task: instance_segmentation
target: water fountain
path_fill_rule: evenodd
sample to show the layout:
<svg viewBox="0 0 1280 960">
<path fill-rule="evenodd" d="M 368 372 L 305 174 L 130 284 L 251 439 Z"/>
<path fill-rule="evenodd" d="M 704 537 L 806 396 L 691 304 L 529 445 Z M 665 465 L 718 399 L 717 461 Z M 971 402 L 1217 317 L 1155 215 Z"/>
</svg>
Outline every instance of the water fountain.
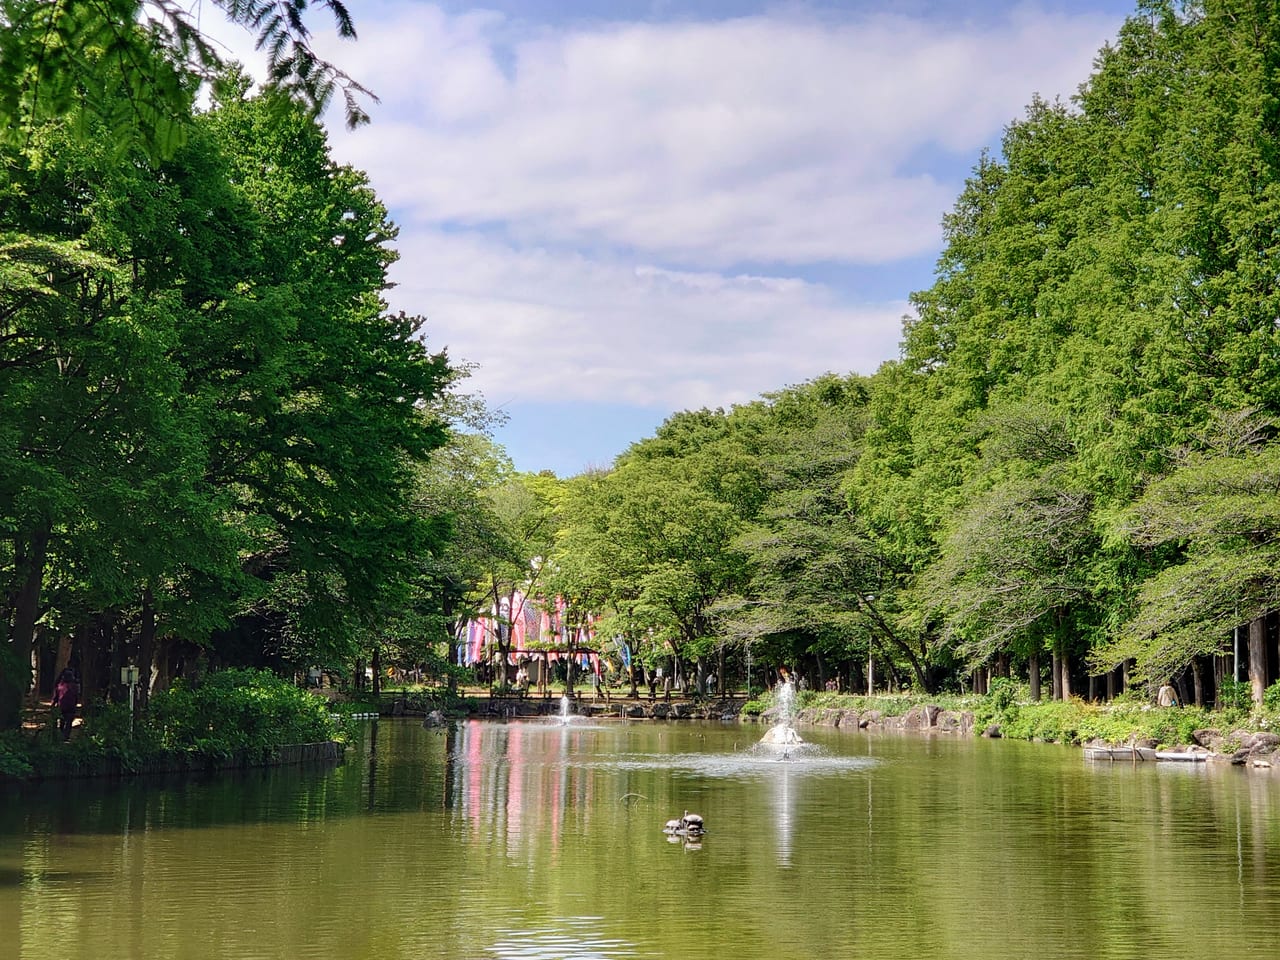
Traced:
<svg viewBox="0 0 1280 960">
<path fill-rule="evenodd" d="M 581 731 L 593 731 L 603 729 L 599 724 L 595 723 L 589 713 L 580 714 L 576 712 L 578 705 L 573 698 L 567 695 L 562 695 L 559 699 L 559 707 L 558 711 L 550 713 L 539 719 L 539 724 L 547 728 L 561 731 L 567 733 L 571 731 L 576 734 Z"/>
<path fill-rule="evenodd" d="M 776 686 L 775 697 L 777 709 L 774 723 L 761 739 L 760 743 L 768 746 L 788 748 L 799 746 L 805 743 L 792 726 L 795 713 L 795 689 L 789 679 Z"/>
<path fill-rule="evenodd" d="M 576 718 L 572 711 L 572 701 L 570 697 L 566 695 L 562 695 L 560 699 L 560 711 L 557 720 L 558 724 L 562 726 L 567 726 L 574 722 Z"/>
</svg>

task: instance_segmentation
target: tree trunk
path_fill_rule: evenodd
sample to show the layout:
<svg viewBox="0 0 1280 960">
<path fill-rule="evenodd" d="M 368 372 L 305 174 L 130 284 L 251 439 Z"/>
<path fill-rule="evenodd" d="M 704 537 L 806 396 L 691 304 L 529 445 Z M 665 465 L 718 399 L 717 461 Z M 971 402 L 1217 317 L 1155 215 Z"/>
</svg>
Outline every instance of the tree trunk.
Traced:
<svg viewBox="0 0 1280 960">
<path fill-rule="evenodd" d="M 371 659 L 372 675 L 372 694 L 375 698 L 379 696 L 381 692 L 381 667 L 380 646 L 375 643 L 373 647 Z"/>
<path fill-rule="evenodd" d="M 14 589 L 11 600 L 12 612 L 11 638 L 19 663 L 30 664 L 34 648 L 35 628 L 39 615 L 39 605 L 51 528 L 47 521 L 42 521 L 39 525 L 14 540 Z"/>
<path fill-rule="evenodd" d="M 456 649 L 462 635 L 462 628 L 465 624 L 465 618 L 460 624 L 454 620 L 454 600 L 449 590 L 445 590 L 442 602 L 442 613 L 446 624 L 454 627 L 447 633 L 448 648 L 449 654 L 447 658 L 447 663 L 454 663 Z M 447 689 L 450 699 L 457 693 L 457 673 L 453 670 L 446 670 Z"/>
<path fill-rule="evenodd" d="M 921 658 L 911 646 L 903 640 L 881 614 L 875 603 L 864 597 L 858 609 L 868 615 L 882 637 L 897 648 L 905 657 L 911 667 L 921 691 L 928 693 L 934 693 Z M 901 684 L 896 671 L 891 662 L 892 675 L 900 688 Z"/>
<path fill-rule="evenodd" d="M 53 674 L 55 678 L 59 676 L 63 670 L 71 665 L 72 653 L 72 634 L 63 632 L 59 637 L 55 659 Z"/>
<path fill-rule="evenodd" d="M 155 658 L 155 675 L 151 692 L 158 693 L 167 691 L 171 688 L 173 676 L 173 641 L 171 637 L 166 639 L 157 639 Z"/>
<path fill-rule="evenodd" d="M 109 655 L 111 648 L 112 622 L 106 615 L 98 615 L 78 627 L 80 670 L 82 697 L 82 716 L 88 717 L 96 715 L 97 709 L 104 697 L 109 698 L 111 691 L 111 676 L 103 677 L 101 666 L 105 655 Z"/>
<path fill-rule="evenodd" d="M 1204 693 L 1201 663 L 1197 660 L 1193 659 L 1191 665 L 1193 682 L 1194 700 L 1194 704 L 1198 709 L 1204 706 Z"/>
<path fill-rule="evenodd" d="M 1248 627 L 1248 647 L 1249 673 L 1252 699 L 1255 707 L 1261 707 L 1267 682 L 1266 655 L 1266 615 L 1251 620 Z"/>
<path fill-rule="evenodd" d="M 1054 701 L 1059 701 L 1063 699 L 1062 682 L 1062 669 L 1061 658 L 1056 648 L 1052 651 L 1051 674 L 1051 696 Z"/>
<path fill-rule="evenodd" d="M 1030 692 L 1030 699 L 1034 702 L 1039 702 L 1042 696 L 1041 689 L 1040 662 L 1040 655 L 1038 650 L 1029 656 L 1028 661 L 1028 672 Z"/>
<path fill-rule="evenodd" d="M 127 645 L 124 641 L 124 636 L 129 630 L 122 617 L 107 620 L 103 634 L 109 653 L 109 664 L 106 684 L 108 702 L 121 703 L 121 695 L 127 696 L 127 691 L 123 686 L 121 678 L 121 670 L 126 664 Z"/>
<path fill-rule="evenodd" d="M 1060 687 L 1063 701 L 1069 700 L 1072 696 L 1072 691 L 1070 675 L 1071 663 L 1069 653 L 1063 652 L 1059 656 L 1061 674 Z"/>
</svg>

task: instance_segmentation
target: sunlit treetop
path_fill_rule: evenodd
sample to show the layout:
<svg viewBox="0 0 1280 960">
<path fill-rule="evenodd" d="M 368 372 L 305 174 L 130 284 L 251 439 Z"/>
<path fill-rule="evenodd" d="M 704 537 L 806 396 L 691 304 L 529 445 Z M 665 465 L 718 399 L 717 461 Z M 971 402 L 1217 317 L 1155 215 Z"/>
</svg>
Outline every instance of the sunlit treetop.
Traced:
<svg viewBox="0 0 1280 960">
<path fill-rule="evenodd" d="M 97 121 L 103 121 L 122 147 L 139 143 L 154 155 L 169 156 L 183 141 L 194 95 L 201 83 L 215 80 L 226 65 L 198 26 L 199 2 L 192 10 L 168 0 L 0 0 L 0 140 L 24 148 L 34 127 L 62 117 L 86 132 Z M 257 48 L 267 53 L 268 85 L 320 113 L 340 90 L 348 125 L 357 126 L 369 120 L 361 101 L 376 100 L 373 94 L 340 69 L 316 55 L 305 19 L 309 0 L 211 0 L 230 21 L 254 33 Z M 339 37 L 355 38 L 354 24 L 342 0 L 314 0 L 331 13 Z"/>
</svg>

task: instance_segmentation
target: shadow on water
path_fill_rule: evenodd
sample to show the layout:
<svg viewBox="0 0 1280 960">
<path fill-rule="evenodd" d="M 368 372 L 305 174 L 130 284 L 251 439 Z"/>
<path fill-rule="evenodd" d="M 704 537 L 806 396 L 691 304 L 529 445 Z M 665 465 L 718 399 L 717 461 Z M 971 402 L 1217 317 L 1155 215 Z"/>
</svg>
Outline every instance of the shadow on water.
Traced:
<svg viewBox="0 0 1280 960">
<path fill-rule="evenodd" d="M 305 823 L 336 818 L 442 806 L 446 794 L 446 771 L 455 733 L 452 727 L 424 731 L 417 721 L 369 721 L 363 727 L 363 739 L 349 747 L 344 762 L 282 767 L 267 767 L 205 773 L 149 775 L 123 779 L 101 778 L 69 779 L 0 787 L 0 838 L 44 831 L 55 835 L 106 834 L 145 830 L 208 828 L 247 823 Z M 396 727 L 395 735 L 379 737 L 379 725 Z"/>
</svg>

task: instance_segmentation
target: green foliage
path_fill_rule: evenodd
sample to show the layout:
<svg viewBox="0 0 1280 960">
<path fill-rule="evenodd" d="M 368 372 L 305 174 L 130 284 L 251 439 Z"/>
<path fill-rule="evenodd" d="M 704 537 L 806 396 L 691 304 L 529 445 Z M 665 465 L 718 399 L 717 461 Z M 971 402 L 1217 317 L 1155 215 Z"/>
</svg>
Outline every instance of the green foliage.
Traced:
<svg viewBox="0 0 1280 960">
<path fill-rule="evenodd" d="M 1006 711 L 1001 718 L 1001 732 L 1003 736 L 1015 739 L 1076 743 L 1083 714 L 1080 704 L 1072 701 L 1054 701 L 1035 704 L 1020 704 L 1014 709 Z"/>
<path fill-rule="evenodd" d="M 34 736 L 18 730 L 0 732 L 0 777 L 23 778 L 44 769 L 71 770 L 95 768 L 104 757 L 116 760 L 124 771 L 139 770 L 148 762 L 180 756 L 200 761 L 225 761 L 236 757 L 249 762 L 269 762 L 282 746 L 341 739 L 344 723 L 331 717 L 327 700 L 305 691 L 267 671 L 232 669 L 211 674 L 198 684 L 177 684 L 172 690 L 153 696 L 149 708 L 134 721 L 128 703 L 100 704 L 69 744 L 56 737 L 56 721 L 51 717 L 44 731 Z"/>
<path fill-rule="evenodd" d="M 19 730 L 0 730 L 0 781 L 6 778 L 21 779 L 28 777 L 33 771 L 30 755 L 30 745 Z"/>
<path fill-rule="evenodd" d="M 1166 708 L 1150 711 L 1149 724 L 1146 728 L 1150 737 L 1156 740 L 1158 746 L 1165 747 L 1194 743 L 1192 735 L 1194 731 L 1211 726 L 1215 720 L 1215 715 L 1201 709 L 1192 707 Z"/>
<path fill-rule="evenodd" d="M 231 669 L 211 674 L 197 684 L 176 683 L 170 691 L 153 697 L 145 725 L 146 733 L 161 748 L 222 760 L 241 750 L 256 759 L 267 759 L 282 745 L 318 742 L 332 739 L 335 731 L 326 701 L 264 670 Z"/>
<path fill-rule="evenodd" d="M 1237 681 L 1225 677 L 1218 686 L 1216 707 L 1220 710 L 1248 711 L 1252 706 L 1252 695 L 1251 684 L 1246 680 Z M 1274 683 L 1267 691 L 1275 689 Z"/>
<path fill-rule="evenodd" d="M 154 157 L 171 157 L 190 133 L 191 102 L 199 82 L 217 79 L 225 67 L 216 45 L 202 33 L 190 9 L 172 0 L 98 0 L 4 0 L 0 5 L 0 140 L 29 147 L 31 131 L 50 121 L 67 121 L 85 141 L 105 131 L 113 153 L 140 147 Z M 304 17 L 309 0 L 216 0 L 230 22 L 251 31 L 268 58 L 267 85 L 320 113 L 340 89 L 349 127 L 368 121 L 361 98 L 377 99 L 350 76 L 315 53 Z M 338 36 L 354 39 L 354 24 L 341 0 L 318 0 L 332 15 Z"/>
<path fill-rule="evenodd" d="M 1263 707 L 1266 712 L 1273 714 L 1280 713 L 1280 680 L 1266 687 L 1263 697 Z"/>
<path fill-rule="evenodd" d="M 1265 444 L 1265 438 L 1274 431 L 1275 422 L 1255 411 L 1237 411 L 1231 415 L 1215 412 L 1210 422 L 1196 435 L 1174 471 L 1149 485 L 1121 520 L 1134 542 L 1145 547 L 1177 547 L 1172 561 L 1141 585 L 1131 618 L 1098 658 L 1110 661 L 1133 657 L 1139 675 L 1156 678 L 1170 675 L 1194 656 L 1220 653 L 1232 626 L 1263 616 L 1280 606 L 1280 514 L 1275 493 L 1280 487 L 1280 446 Z"/>
<path fill-rule="evenodd" d="M 1271 7 L 1234 0 L 1210 0 L 1202 4 L 1146 3 L 1104 51 L 1073 105 L 1036 101 L 1007 129 L 999 156 L 983 157 L 944 223 L 947 244 L 932 287 L 915 295 L 901 362 L 884 367 L 873 383 L 865 447 L 851 477 L 850 492 L 885 551 L 909 567 L 904 617 L 935 626 L 937 641 L 974 663 L 1046 648 L 1077 654 L 1090 645 L 1096 670 L 1136 658 L 1138 675 L 1166 677 L 1216 649 L 1233 624 L 1280 607 L 1277 577 L 1273 430 L 1237 429 L 1253 409 L 1263 420 L 1280 412 L 1274 267 L 1280 248 L 1273 225 L 1280 207 L 1280 133 L 1272 51 L 1280 40 L 1280 19 Z"/>
<path fill-rule="evenodd" d="M 1191 744 L 1195 730 L 1222 724 L 1222 717 L 1197 708 L 1152 708 L 1148 706 L 1096 705 L 1073 699 L 1066 701 L 1046 701 L 1038 703 L 1020 703 L 1005 710 L 999 718 L 1002 735 L 1009 738 L 1074 744 L 1097 740 L 1118 744 L 1134 740 L 1152 739 L 1161 747 Z"/>
<path fill-rule="evenodd" d="M 5 642 L 0 642 L 0 730 L 16 727 L 19 723 L 23 696 L 30 683 L 30 667 L 28 662 L 24 662 L 15 649 L 15 645 Z"/>
<path fill-rule="evenodd" d="M 161 633 L 201 645 L 246 612 L 258 648 L 223 660 L 321 662 L 350 656 L 373 622 L 392 623 L 405 611 L 437 613 L 414 560 L 435 554 L 449 530 L 439 516 L 416 508 L 414 467 L 444 441 L 444 425 L 426 409 L 452 376 L 443 356 L 426 353 L 416 318 L 387 314 L 382 299 L 395 229 L 361 174 L 330 161 L 323 129 L 304 110 L 261 98 L 232 101 L 190 120 L 184 145 L 159 164 L 137 149 L 120 159 L 105 129 L 86 139 L 56 123 L 31 127 L 25 150 L 8 150 L 0 167 L 0 524 L 6 540 L 0 559 L 16 657 L 29 656 L 39 615 L 52 635 L 100 615 L 117 622 L 158 623 Z"/>
<path fill-rule="evenodd" d="M 1009 677 L 994 677 L 988 685 L 987 698 L 992 710 L 997 714 L 1002 713 L 1010 708 L 1019 698 L 1019 685 Z"/>
<path fill-rule="evenodd" d="M 725 440 L 724 414 L 705 412 L 701 415 L 675 418 L 680 430 L 663 429 L 656 440 L 635 445 L 609 474 L 582 477 L 568 485 L 562 506 L 563 525 L 552 560 L 555 571 L 550 588 L 590 610 L 614 614 L 605 626 L 630 641 L 647 664 L 669 655 L 689 658 L 710 652 L 716 632 L 711 606 L 741 583 L 746 558 L 733 542 L 744 522 L 743 511 L 754 508 L 752 468 L 738 443 Z"/>
</svg>

